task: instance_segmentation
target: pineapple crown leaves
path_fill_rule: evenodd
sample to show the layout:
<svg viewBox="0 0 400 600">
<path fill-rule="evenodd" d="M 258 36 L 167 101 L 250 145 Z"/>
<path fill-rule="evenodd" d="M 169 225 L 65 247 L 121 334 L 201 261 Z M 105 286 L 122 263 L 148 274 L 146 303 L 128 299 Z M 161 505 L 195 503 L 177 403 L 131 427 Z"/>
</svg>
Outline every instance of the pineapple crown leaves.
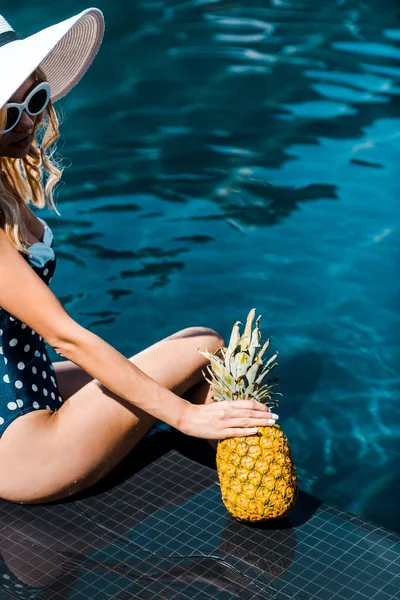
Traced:
<svg viewBox="0 0 400 600">
<path fill-rule="evenodd" d="M 240 336 L 239 327 L 242 323 L 238 320 L 233 327 L 228 348 L 221 347 L 214 353 L 199 350 L 197 351 L 211 362 L 207 367 L 211 380 L 202 372 L 207 382 L 215 389 L 216 393 L 213 399 L 217 401 L 255 398 L 260 401 L 266 398 L 270 400 L 266 404 L 278 404 L 278 400 L 273 400 L 273 396 L 282 396 L 277 392 L 273 392 L 271 388 L 278 387 L 278 377 L 271 378 L 262 384 L 265 378 L 277 365 L 276 359 L 278 355 L 278 351 L 264 364 L 262 358 L 271 343 L 269 338 L 263 346 L 260 343 L 262 339 L 262 335 L 259 329 L 259 323 L 261 315 L 257 318 L 254 331 L 252 325 L 256 309 L 252 309 L 249 313 L 243 335 Z M 222 358 L 216 356 L 220 351 Z"/>
</svg>

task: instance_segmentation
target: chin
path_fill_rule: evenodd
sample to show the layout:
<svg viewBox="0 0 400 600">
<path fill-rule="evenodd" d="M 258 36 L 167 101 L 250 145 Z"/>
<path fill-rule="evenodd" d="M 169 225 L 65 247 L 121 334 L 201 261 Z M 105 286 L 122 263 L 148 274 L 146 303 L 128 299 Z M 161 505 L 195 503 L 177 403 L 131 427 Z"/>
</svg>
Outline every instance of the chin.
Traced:
<svg viewBox="0 0 400 600">
<path fill-rule="evenodd" d="M 30 144 L 23 148 L 14 148 L 6 147 L 1 154 L 2 156 L 10 158 L 23 158 L 29 152 L 30 148 Z"/>
</svg>

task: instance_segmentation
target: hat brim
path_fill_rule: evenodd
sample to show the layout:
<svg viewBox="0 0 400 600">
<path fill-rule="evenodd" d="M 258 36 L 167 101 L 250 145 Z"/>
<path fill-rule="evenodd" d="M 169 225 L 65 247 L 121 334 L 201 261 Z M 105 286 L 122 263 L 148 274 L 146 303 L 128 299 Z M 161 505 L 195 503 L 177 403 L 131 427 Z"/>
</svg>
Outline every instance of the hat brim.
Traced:
<svg viewBox="0 0 400 600">
<path fill-rule="evenodd" d="M 89 8 L 77 15 L 21 40 L 16 40 L 0 47 L 0 78 L 1 82 L 0 97 L 0 107 L 4 106 L 11 97 L 38 66 L 42 67 L 51 88 L 51 100 L 54 102 L 68 93 L 84 75 L 97 54 L 104 35 L 104 19 L 103 14 L 98 8 Z"/>
</svg>

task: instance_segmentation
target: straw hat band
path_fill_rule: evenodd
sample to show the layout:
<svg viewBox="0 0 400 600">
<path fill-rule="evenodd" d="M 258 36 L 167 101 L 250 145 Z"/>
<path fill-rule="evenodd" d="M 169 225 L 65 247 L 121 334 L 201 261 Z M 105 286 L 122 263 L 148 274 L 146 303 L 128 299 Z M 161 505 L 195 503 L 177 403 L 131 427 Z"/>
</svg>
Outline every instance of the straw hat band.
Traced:
<svg viewBox="0 0 400 600">
<path fill-rule="evenodd" d="M 18 39 L 18 37 L 15 32 L 11 31 L 7 32 L 0 34 L 0 47 L 10 42 L 14 41 Z"/>
<path fill-rule="evenodd" d="M 17 34 L 15 32 L 6 20 L 0 15 L 0 47 L 10 42 L 17 40 L 18 38 Z"/>
</svg>

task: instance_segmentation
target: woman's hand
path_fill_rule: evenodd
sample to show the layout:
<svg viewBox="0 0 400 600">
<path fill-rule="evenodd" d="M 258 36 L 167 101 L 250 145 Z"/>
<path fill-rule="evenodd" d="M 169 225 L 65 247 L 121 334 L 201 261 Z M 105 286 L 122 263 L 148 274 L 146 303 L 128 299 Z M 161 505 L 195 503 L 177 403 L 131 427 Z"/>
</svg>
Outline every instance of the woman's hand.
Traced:
<svg viewBox="0 0 400 600">
<path fill-rule="evenodd" d="M 252 435 L 257 433 L 257 427 L 266 426 L 274 424 L 279 417 L 275 414 L 270 412 L 268 407 L 261 403 L 255 400 L 240 400 L 230 401 L 218 401 L 207 405 L 195 405 L 188 403 L 184 414 L 178 427 L 180 431 L 191 436 L 213 440 L 235 437 Z"/>
</svg>

